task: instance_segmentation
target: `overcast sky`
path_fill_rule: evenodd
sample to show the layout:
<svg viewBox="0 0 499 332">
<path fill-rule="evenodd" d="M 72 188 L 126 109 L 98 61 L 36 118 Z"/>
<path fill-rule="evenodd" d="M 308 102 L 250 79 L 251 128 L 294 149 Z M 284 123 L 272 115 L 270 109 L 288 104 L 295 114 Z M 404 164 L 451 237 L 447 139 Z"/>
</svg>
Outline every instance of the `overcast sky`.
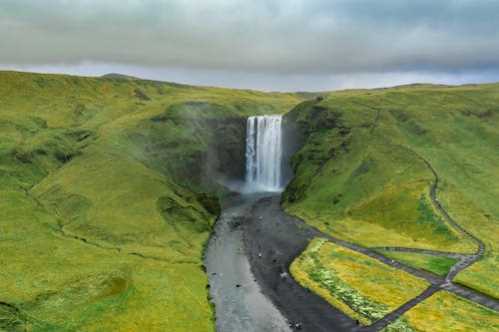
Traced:
<svg viewBox="0 0 499 332">
<path fill-rule="evenodd" d="M 274 90 L 323 90 L 356 87 L 384 86 L 415 82 L 462 83 L 499 81 L 499 0 L 215 0 L 0 0 L 0 69 L 7 69 L 92 75 L 116 72 L 148 78 L 185 83 Z"/>
</svg>

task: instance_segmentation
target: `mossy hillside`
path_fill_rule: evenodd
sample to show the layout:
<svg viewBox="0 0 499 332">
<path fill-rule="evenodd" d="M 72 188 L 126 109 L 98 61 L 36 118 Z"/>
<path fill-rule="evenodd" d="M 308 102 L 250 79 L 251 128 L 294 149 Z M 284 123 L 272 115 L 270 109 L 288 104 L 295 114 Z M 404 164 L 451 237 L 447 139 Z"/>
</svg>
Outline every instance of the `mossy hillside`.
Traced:
<svg viewBox="0 0 499 332">
<path fill-rule="evenodd" d="M 0 327 L 7 330 L 62 331 L 84 330 L 171 331 L 213 331 L 212 312 L 207 298 L 206 277 L 202 269 L 202 249 L 218 211 L 217 204 L 211 193 L 201 193 L 214 188 L 216 176 L 198 176 L 214 174 L 224 157 L 210 162 L 211 168 L 200 170 L 199 163 L 214 146 L 216 134 L 211 132 L 219 123 L 231 123 L 231 128 L 225 136 L 235 141 L 235 151 L 240 139 L 238 127 L 246 115 L 263 112 L 283 112 L 300 100 L 293 95 L 210 88 L 201 88 L 139 80 L 107 79 L 1 72 L 0 77 L 0 229 L 1 263 L 0 280 L 5 287 L 0 291 Z"/>
<path fill-rule="evenodd" d="M 495 239 L 499 233 L 499 213 L 496 202 L 499 195 L 499 188 L 494 180 L 499 174 L 499 157 L 497 153 L 499 134 L 499 85 L 486 85 L 454 87 L 424 85 L 372 90 L 344 91 L 327 94 L 323 100 L 303 103 L 286 115 L 287 119 L 301 126 L 306 136 L 303 147 L 292 159 L 296 176 L 284 194 L 284 205 L 288 212 L 295 214 L 324 231 L 369 246 L 400 246 L 462 252 L 475 252 L 476 244 L 452 228 L 432 207 L 428 191 L 435 178 L 422 158 L 426 159 L 438 173 L 440 179 L 438 197 L 452 216 L 465 228 L 485 242 L 487 251 L 483 259 L 457 277 L 466 284 L 498 297 L 499 278 L 493 270 L 497 265 L 497 243 Z"/>
<path fill-rule="evenodd" d="M 178 179 L 184 179 L 190 186 L 209 185 L 214 179 L 244 179 L 245 149 L 245 136 L 246 124 L 245 117 L 241 114 L 247 114 L 258 109 L 257 105 L 248 105 L 244 112 L 241 108 L 227 107 L 205 102 L 189 102 L 187 103 L 173 104 L 158 115 L 140 122 L 134 130 L 127 133 L 131 145 L 137 147 L 134 154 L 139 160 L 143 160 L 147 165 L 163 173 L 171 174 Z"/>
<path fill-rule="evenodd" d="M 113 330 L 119 328 L 138 331 L 148 327 L 152 330 L 176 329 L 181 330 L 211 330 L 210 309 L 205 302 L 205 280 L 197 262 L 180 264 L 166 260 L 149 259 L 87 244 L 83 241 L 65 236 L 56 229 L 57 219 L 24 193 L 2 191 L 1 209 L 2 225 L 2 253 L 0 259 L 3 267 L 0 276 L 3 286 L 0 295 L 1 301 L 15 307 L 14 316 L 11 310 L 9 322 L 2 321 L 8 315 L 0 314 L 2 326 L 8 331 L 17 326 L 21 332 L 28 328 L 37 331 Z M 178 320 L 162 319 L 166 311 Z"/>
<path fill-rule="evenodd" d="M 384 240 L 394 244 L 401 242 L 421 242 L 415 246 L 432 246 L 428 242 L 441 240 L 447 246 L 455 236 L 450 229 L 445 235 L 439 222 L 424 221 L 418 210 L 420 197 L 427 191 L 431 177 L 424 164 L 405 148 L 388 142 L 383 137 L 379 143 L 370 137 L 377 113 L 369 109 L 356 110 L 356 103 L 351 103 L 342 114 L 334 108 L 330 110 L 319 105 L 312 106 L 312 110 L 302 112 L 306 119 L 296 119 L 310 130 L 306 145 L 294 157 L 295 171 L 298 175 L 285 193 L 285 199 L 290 203 L 298 201 L 309 206 L 301 212 L 308 213 L 315 219 L 324 218 L 322 227 L 330 223 L 329 219 L 346 220 L 350 223 L 366 223 L 368 227 L 376 227 L 380 223 L 372 222 L 382 219 L 382 226 L 388 230 Z M 312 188 L 316 194 L 314 199 L 303 200 L 306 188 Z M 380 244 L 377 237 L 365 239 L 373 245 Z M 418 221 L 428 224 L 425 228 L 417 226 Z M 355 237 L 355 233 L 347 231 L 344 236 Z M 437 240 L 427 234 L 438 234 Z M 408 177 L 410 173 L 415 174 L 414 178 Z M 332 119 L 326 127 L 328 117 Z M 308 117 L 314 118 L 309 124 Z M 359 232 L 362 228 L 355 227 Z"/>
</svg>

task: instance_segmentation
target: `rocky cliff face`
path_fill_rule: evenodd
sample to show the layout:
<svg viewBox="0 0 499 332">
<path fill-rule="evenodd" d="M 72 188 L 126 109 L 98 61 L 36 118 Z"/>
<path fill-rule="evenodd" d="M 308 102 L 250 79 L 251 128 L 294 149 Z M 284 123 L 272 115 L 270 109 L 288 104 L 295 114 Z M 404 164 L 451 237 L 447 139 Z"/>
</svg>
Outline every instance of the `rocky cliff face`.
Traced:
<svg viewBox="0 0 499 332">
<path fill-rule="evenodd" d="M 245 171 L 246 117 L 233 117 L 229 118 L 216 119 L 207 121 L 206 127 L 211 133 L 212 139 L 204 156 L 206 163 L 204 167 L 205 180 L 213 180 L 213 178 L 225 180 L 244 180 Z"/>
<path fill-rule="evenodd" d="M 136 156 L 149 166 L 181 182 L 187 186 L 207 191 L 213 190 L 221 181 L 244 180 L 245 168 L 245 151 L 246 117 L 240 116 L 220 105 L 201 102 L 190 102 L 169 107 L 164 112 L 145 121 L 133 132 L 128 135 L 141 153 Z"/>
</svg>

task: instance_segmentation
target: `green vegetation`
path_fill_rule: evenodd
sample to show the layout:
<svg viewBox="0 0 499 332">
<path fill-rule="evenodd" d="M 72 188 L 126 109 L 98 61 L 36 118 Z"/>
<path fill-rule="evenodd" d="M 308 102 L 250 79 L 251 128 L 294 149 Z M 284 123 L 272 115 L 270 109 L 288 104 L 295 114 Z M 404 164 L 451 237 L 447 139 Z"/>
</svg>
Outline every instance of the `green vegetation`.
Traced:
<svg viewBox="0 0 499 332">
<path fill-rule="evenodd" d="M 380 253 L 395 260 L 399 261 L 413 267 L 425 270 L 436 274 L 442 276 L 446 276 L 451 268 L 458 261 L 453 258 L 416 253 L 398 252 L 391 251 L 381 250 L 380 249 Z"/>
<path fill-rule="evenodd" d="M 213 331 L 212 310 L 207 297 L 207 279 L 202 268 L 202 251 L 220 207 L 214 193 L 222 191 L 213 180 L 226 160 L 237 162 L 244 144 L 244 117 L 250 114 L 284 112 L 300 101 L 295 95 L 271 94 L 249 91 L 194 87 L 148 81 L 113 78 L 92 78 L 0 72 L 0 266 L 0 331 Z M 230 148 L 222 151 L 215 140 L 217 134 Z"/>
<path fill-rule="evenodd" d="M 344 91 L 325 94 L 323 99 L 302 101 L 316 95 L 271 93 L 189 86 L 119 77 L 95 78 L 0 72 L 0 267 L 0 311 L 0 331 L 213 331 L 212 310 L 206 293 L 207 279 L 202 266 L 202 251 L 220 207 L 217 199 L 227 191 L 214 180 L 243 175 L 245 118 L 249 115 L 288 112 L 285 121 L 297 123 L 304 133 L 304 145 L 291 161 L 296 175 L 282 196 L 285 209 L 326 233 L 371 247 L 400 246 L 468 253 L 476 251 L 476 243 L 456 230 L 433 208 L 428 190 L 435 178 L 422 158 L 430 163 L 439 175 L 438 200 L 459 224 L 486 243 L 485 257 L 457 275 L 456 281 L 499 299 L 499 241 L 499 182 L 493 181 L 499 177 L 499 84 L 455 87 L 419 85 L 387 89 Z M 317 239 L 305 253 L 293 263 L 292 272 L 299 281 L 366 325 L 421 291 L 426 284 L 371 259 Z M 441 291 L 410 311 L 386 331 L 427 330 L 428 315 L 441 318 L 456 330 L 497 330 L 496 315 Z M 444 276 L 453 262 L 449 259 L 390 252 L 389 257 Z"/>
<path fill-rule="evenodd" d="M 324 99 L 303 103 L 287 114 L 286 120 L 298 123 L 305 135 L 304 147 L 293 157 L 292 163 L 296 176 L 284 193 L 284 205 L 287 211 L 300 217 L 310 224 L 325 232 L 350 241 L 373 247 L 399 246 L 468 253 L 477 251 L 476 244 L 456 230 L 433 208 L 429 196 L 429 188 L 435 178 L 422 158 L 428 161 L 439 175 L 438 199 L 457 222 L 485 243 L 486 253 L 482 259 L 458 275 L 457 281 L 499 299 L 499 243 L 496 238 L 499 233 L 499 184 L 496 180 L 499 175 L 499 84 L 455 87 L 423 85 L 406 86 L 388 89 L 340 91 L 326 94 Z M 442 269 L 447 263 L 440 262 Z"/>
<path fill-rule="evenodd" d="M 302 285 L 314 291 L 322 296 L 329 302 L 353 318 L 359 320 L 363 325 L 368 325 L 381 318 L 407 301 L 423 292 L 428 285 L 425 281 L 417 278 L 405 272 L 384 264 L 374 259 L 346 248 L 339 246 L 324 239 L 314 239 L 307 248 L 292 264 L 290 270 L 294 278 Z"/>
<path fill-rule="evenodd" d="M 402 316 L 402 318 L 386 328 L 384 332 L 406 331 L 396 328 L 402 322 L 408 322 L 417 332 L 445 332 L 449 331 L 464 332 L 470 331 L 479 332 L 487 332 L 499 330 L 499 315 L 495 312 L 486 308 L 463 299 L 445 291 L 442 291 L 435 294 L 412 309 Z"/>
<path fill-rule="evenodd" d="M 455 220 L 485 243 L 486 251 L 482 259 L 459 274 L 456 281 L 499 299 L 499 248 L 496 238 L 499 233 L 498 186 L 494 179 L 499 176 L 499 156 L 497 152 L 499 137 L 499 85 L 451 87 L 418 85 L 412 86 L 364 91 L 345 91 L 328 94 L 322 101 L 302 103 L 287 115 L 287 120 L 298 122 L 305 135 L 304 147 L 294 156 L 293 165 L 296 176 L 284 194 L 284 204 L 287 210 L 327 233 L 368 246 L 376 247 L 397 246 L 470 253 L 476 251 L 476 244 L 449 225 L 430 203 L 429 189 L 435 178 L 422 158 L 429 162 L 439 176 L 438 199 Z M 388 327 L 385 331 L 404 331 L 410 329 L 418 331 L 489 331 L 497 329 L 497 314 L 467 302 L 453 295 L 439 292 L 404 315 L 400 320 Z M 449 259 L 407 253 L 383 252 L 389 257 L 444 276 L 455 261 Z M 363 282 L 346 282 L 355 293 L 370 283 L 365 279 Z M 312 288 L 327 299 L 328 294 L 316 288 Z M 323 265 L 335 259 L 330 257 L 322 261 Z"/>
<path fill-rule="evenodd" d="M 471 288 L 474 288 L 484 293 L 489 294 L 495 298 L 499 298 L 499 279 L 498 275 L 499 255 L 499 244 L 497 240 L 498 229 L 496 215 L 484 209 L 469 209 L 470 204 L 478 204 L 475 200 L 470 201 L 463 193 L 452 190 L 448 190 L 441 195 L 447 209 L 452 204 L 452 212 L 454 216 L 460 220 L 468 220 L 470 225 L 464 224 L 475 234 L 486 243 L 486 251 L 483 258 L 457 275 L 455 281 Z M 488 187 L 484 187 L 484 190 L 489 191 L 497 185 L 493 182 L 489 182 Z M 479 202 L 484 205 L 494 198 L 490 196 L 486 202 Z"/>
</svg>

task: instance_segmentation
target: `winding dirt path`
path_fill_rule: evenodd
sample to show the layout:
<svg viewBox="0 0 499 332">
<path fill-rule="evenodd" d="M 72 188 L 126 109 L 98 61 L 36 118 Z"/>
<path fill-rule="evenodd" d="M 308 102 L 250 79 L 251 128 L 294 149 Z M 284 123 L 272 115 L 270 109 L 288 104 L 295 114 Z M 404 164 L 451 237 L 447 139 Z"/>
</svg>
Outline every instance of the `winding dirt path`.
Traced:
<svg viewBox="0 0 499 332">
<path fill-rule="evenodd" d="M 446 281 L 452 281 L 457 274 L 477 261 L 482 257 L 485 251 L 485 244 L 477 237 L 464 228 L 453 219 L 441 204 L 437 197 L 438 185 L 440 181 L 439 175 L 430 163 L 424 158 L 415 152 L 414 152 L 427 166 L 434 176 L 434 180 L 430 188 L 430 197 L 434 206 L 450 225 L 464 236 L 469 238 L 478 245 L 475 253 L 461 258 L 460 261 L 453 266 L 446 277 Z"/>
<path fill-rule="evenodd" d="M 433 280 L 425 279 L 431 282 L 432 286 L 415 298 L 406 303 L 370 326 L 362 330 L 365 331 L 379 331 L 393 322 L 406 312 L 438 291 L 444 289 L 466 299 L 494 310 L 499 311 L 499 301 L 496 299 L 472 289 L 452 283 L 456 275 L 477 261 L 481 259 L 485 251 L 485 244 L 477 237 L 464 228 L 452 218 L 448 212 L 442 205 L 438 199 L 437 195 L 440 178 L 435 169 L 430 162 L 415 151 L 406 147 L 424 163 L 430 171 L 434 178 L 429 191 L 431 201 L 436 210 L 442 215 L 448 224 L 464 236 L 470 238 L 477 246 L 477 250 L 472 254 L 463 254 L 430 250 L 400 247 L 396 247 L 376 248 L 381 249 L 405 252 L 422 253 L 437 256 L 444 256 L 458 259 L 458 262 L 452 266 L 447 275 L 441 280 Z"/>
<path fill-rule="evenodd" d="M 499 311 L 499 301 L 496 299 L 472 289 L 452 283 L 456 275 L 480 259 L 483 255 L 485 251 L 485 244 L 477 237 L 464 228 L 454 220 L 442 205 L 438 199 L 437 195 L 440 178 L 435 169 L 430 162 L 415 151 L 406 147 L 423 162 L 431 172 L 434 178 L 429 191 L 431 201 L 436 210 L 443 216 L 448 224 L 464 236 L 470 238 L 477 246 L 477 250 L 472 254 L 463 254 L 422 249 L 399 247 L 395 247 L 375 248 L 381 249 L 404 252 L 422 253 L 437 256 L 444 256 L 458 259 L 458 262 L 451 267 L 445 278 L 438 278 L 432 281 L 426 278 L 432 285 L 422 293 L 401 306 L 378 321 L 371 325 L 365 328 L 359 329 L 359 331 L 379 331 L 381 330 L 396 320 L 406 312 L 432 295 L 440 290 L 444 289 L 466 299 L 494 310 Z M 410 273 L 412 272 L 403 269 Z"/>
</svg>

